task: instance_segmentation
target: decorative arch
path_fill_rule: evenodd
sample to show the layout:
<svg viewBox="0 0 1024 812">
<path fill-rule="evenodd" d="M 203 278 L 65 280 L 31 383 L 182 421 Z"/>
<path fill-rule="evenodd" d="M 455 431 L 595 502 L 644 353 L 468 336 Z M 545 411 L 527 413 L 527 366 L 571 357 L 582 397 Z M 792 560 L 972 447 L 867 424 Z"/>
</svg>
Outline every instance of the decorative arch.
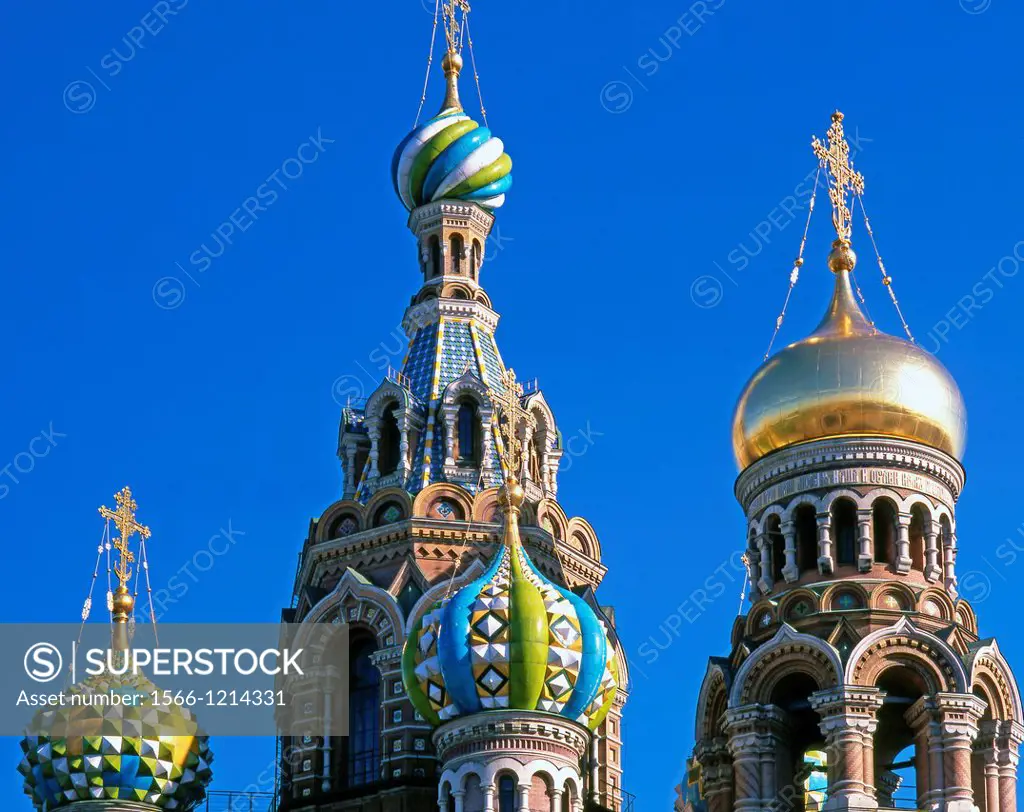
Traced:
<svg viewBox="0 0 1024 812">
<path fill-rule="evenodd" d="M 568 537 L 568 520 L 562 508 L 554 499 L 544 498 L 537 504 L 536 513 L 536 525 L 545 529 L 556 539 L 563 540 Z M 545 519 L 549 520 L 550 526 L 545 523 Z"/>
<path fill-rule="evenodd" d="M 410 514 L 415 517 L 432 517 L 431 508 L 440 501 L 446 501 L 457 506 L 462 515 L 458 518 L 464 519 L 473 516 L 473 496 L 463 488 L 455 484 L 438 482 L 430 485 L 419 492 L 413 501 Z"/>
<path fill-rule="evenodd" d="M 558 767 L 547 758 L 529 758 L 525 760 L 512 756 L 505 756 L 482 763 L 471 761 L 464 763 L 456 770 L 446 769 L 441 777 L 441 783 L 449 782 L 455 791 L 465 789 L 470 777 L 476 777 L 482 786 L 492 785 L 496 786 L 500 776 L 509 774 L 515 777 L 517 786 L 530 786 L 535 775 L 545 775 L 555 788 L 564 790 L 569 785 L 576 791 L 576 784 L 573 767 Z"/>
<path fill-rule="evenodd" d="M 364 413 L 367 417 L 381 417 L 384 407 L 393 401 L 397 402 L 399 408 L 406 409 L 410 406 L 410 393 L 404 387 L 389 379 L 385 379 L 381 384 L 368 398 L 365 406 Z"/>
<path fill-rule="evenodd" d="M 943 620 L 952 622 L 955 617 L 955 608 L 952 600 L 944 590 L 937 588 L 923 590 L 918 597 L 917 606 L 917 611 L 923 614 Z"/>
<path fill-rule="evenodd" d="M 728 706 L 730 688 L 732 684 L 731 674 L 719 659 L 711 658 L 709 662 L 699 693 L 695 721 L 695 743 L 725 735 L 721 723 L 721 718 Z"/>
<path fill-rule="evenodd" d="M 821 599 L 821 606 L 824 611 L 848 611 L 858 609 L 866 609 L 869 605 L 869 596 L 867 590 L 858 582 L 849 579 L 845 579 L 826 588 Z M 855 597 L 858 605 L 842 606 L 836 603 L 842 594 L 848 594 Z"/>
<path fill-rule="evenodd" d="M 994 639 L 973 646 L 965 659 L 965 664 L 969 672 L 971 689 L 981 687 L 986 694 L 993 718 L 1021 722 L 1024 717 L 1024 712 L 1018 687 L 1010 668 Z"/>
<path fill-rule="evenodd" d="M 481 303 L 490 308 L 492 307 L 492 303 L 488 295 L 482 289 L 477 291 L 474 297 L 476 301 Z"/>
<path fill-rule="evenodd" d="M 821 604 L 817 595 L 811 589 L 801 588 L 790 591 L 779 603 L 778 616 L 783 622 L 790 623 L 794 621 L 798 621 L 804 617 L 819 613 Z"/>
<path fill-rule="evenodd" d="M 846 488 L 841 488 L 836 490 L 830 491 L 823 496 L 820 501 L 820 512 L 827 512 L 831 514 L 834 504 L 838 500 L 845 498 L 853 502 L 859 509 L 864 507 L 865 500 L 863 496 L 852 489 Z"/>
<path fill-rule="evenodd" d="M 729 704 L 730 708 L 752 703 L 769 703 L 775 687 L 782 679 L 794 673 L 804 673 L 816 682 L 819 690 L 843 684 L 843 666 L 838 652 L 828 643 L 814 636 L 798 632 L 790 625 L 784 623 L 772 639 L 758 647 L 739 667 L 730 690 Z"/>
<path fill-rule="evenodd" d="M 767 628 L 778 622 L 777 606 L 766 598 L 753 604 L 747 614 L 745 632 L 747 636 L 753 636 L 763 632 Z"/>
<path fill-rule="evenodd" d="M 466 300 L 473 300 L 473 292 L 468 285 L 456 282 L 448 282 L 441 287 L 441 298 L 450 298 Z"/>
<path fill-rule="evenodd" d="M 881 674 L 889 668 L 902 666 L 914 671 L 927 687 L 926 694 L 940 691 L 967 693 L 969 681 L 963 664 L 953 649 L 938 637 L 915 626 L 908 617 L 903 617 L 895 625 L 877 630 L 861 640 L 850 653 L 844 676 L 847 684 L 865 687 L 875 687 Z"/>
<path fill-rule="evenodd" d="M 389 502 L 394 502 L 399 506 L 403 519 L 408 518 L 411 514 L 413 504 L 411 495 L 404 488 L 396 487 L 390 487 L 377 491 L 368 501 L 365 508 L 366 523 L 371 524 L 375 521 L 379 509 Z"/>
<path fill-rule="evenodd" d="M 785 514 L 785 510 L 781 505 L 773 504 L 766 508 L 760 515 L 758 519 L 752 521 L 750 526 L 755 529 L 755 534 L 760 535 L 766 532 L 766 524 L 769 518 L 773 516 L 778 517 L 780 523 L 787 521 Z"/>
<path fill-rule="evenodd" d="M 875 588 L 870 594 L 871 608 L 892 611 L 912 611 L 916 605 L 917 599 L 912 589 L 899 582 L 889 581 Z"/>
<path fill-rule="evenodd" d="M 596 561 L 601 561 L 601 548 L 598 537 L 591 524 L 584 518 L 577 516 L 570 519 L 568 523 L 566 539 L 578 539 L 584 555 Z"/>
<path fill-rule="evenodd" d="M 316 524 L 315 542 L 320 542 L 340 537 L 332 533 L 347 516 L 353 518 L 356 523 L 356 529 L 352 532 L 358 532 L 366 529 L 366 512 L 364 506 L 355 500 L 344 499 L 336 502 L 325 510 Z M 347 533 L 343 535 L 350 535 L 353 533 Z"/>
<path fill-rule="evenodd" d="M 801 507 L 806 505 L 812 508 L 816 514 L 820 512 L 820 500 L 810 494 L 804 493 L 796 496 L 788 503 L 780 515 L 783 521 L 794 521 L 796 512 Z"/>
<path fill-rule="evenodd" d="M 480 522 L 494 523 L 502 521 L 502 513 L 499 501 L 500 488 L 492 487 L 478 492 L 474 497 L 470 515 L 472 516 L 473 521 Z"/>
<path fill-rule="evenodd" d="M 380 648 L 390 648 L 404 643 L 406 633 L 398 603 L 388 591 L 375 585 L 351 568 L 347 568 L 333 590 L 316 604 L 305 617 L 302 625 L 308 635 L 314 633 L 314 624 L 332 622 L 363 626 L 372 632 Z M 301 631 L 296 644 L 304 638 Z"/>
<path fill-rule="evenodd" d="M 475 402 L 480 409 L 491 408 L 492 404 L 487 387 L 477 374 L 472 369 L 468 369 L 461 376 L 453 380 L 445 387 L 442 397 L 442 401 L 445 405 L 453 406 L 463 398 L 468 398 Z"/>
<path fill-rule="evenodd" d="M 963 599 L 958 599 L 955 603 L 955 621 L 972 633 L 977 634 L 978 628 L 977 618 L 973 609 L 967 601 Z"/>
</svg>

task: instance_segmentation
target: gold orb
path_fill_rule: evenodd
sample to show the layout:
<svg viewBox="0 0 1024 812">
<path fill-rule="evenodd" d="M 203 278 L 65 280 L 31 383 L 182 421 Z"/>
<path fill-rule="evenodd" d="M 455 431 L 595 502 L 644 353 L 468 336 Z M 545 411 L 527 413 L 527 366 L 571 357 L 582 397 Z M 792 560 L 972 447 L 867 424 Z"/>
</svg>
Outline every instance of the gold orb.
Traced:
<svg viewBox="0 0 1024 812">
<path fill-rule="evenodd" d="M 852 263 L 848 246 L 838 246 L 828 260 L 836 275 L 836 289 L 825 319 L 811 335 L 785 348 L 762 364 L 746 385 L 735 408 L 732 431 L 734 455 L 741 470 L 769 453 L 800 443 L 829 438 L 855 436 L 890 437 L 928 445 L 959 459 L 966 444 L 966 411 L 960 391 L 950 373 L 935 357 L 911 342 L 879 332 L 869 324 L 855 302 L 845 264 Z"/>
</svg>

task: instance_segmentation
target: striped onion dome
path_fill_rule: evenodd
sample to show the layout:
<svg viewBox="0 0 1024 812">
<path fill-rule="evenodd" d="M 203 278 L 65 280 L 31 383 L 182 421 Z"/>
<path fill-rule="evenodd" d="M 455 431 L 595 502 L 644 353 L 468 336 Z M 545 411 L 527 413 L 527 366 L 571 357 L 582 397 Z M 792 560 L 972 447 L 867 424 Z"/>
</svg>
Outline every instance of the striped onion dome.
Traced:
<svg viewBox="0 0 1024 812">
<path fill-rule="evenodd" d="M 200 734 L 193 716 L 187 708 L 152 703 L 158 688 L 142 674 L 118 676 L 103 674 L 89 677 L 67 690 L 67 695 L 107 698 L 112 694 L 135 697 L 135 704 L 89 704 L 56 706 L 38 711 L 21 743 L 23 757 L 18 769 L 24 780 L 24 791 L 31 799 L 35 809 L 50 812 L 78 802 L 107 802 L 126 801 L 146 807 L 174 810 L 192 810 L 203 801 L 212 776 L 209 738 Z"/>
<path fill-rule="evenodd" d="M 444 59 L 444 67 L 448 82 L 448 92 L 441 113 L 417 127 L 404 138 L 394 153 L 391 170 L 396 192 L 408 210 L 440 199 L 472 201 L 490 210 L 503 206 L 506 193 L 512 185 L 512 160 L 505 152 L 502 140 L 493 136 L 490 130 L 470 118 L 464 111 L 458 96 L 457 79 L 463 62 L 458 54 L 450 53 Z"/>
<path fill-rule="evenodd" d="M 459 716 L 490 710 L 516 709 L 554 713 L 595 729 L 608 713 L 617 691 L 619 675 L 614 644 L 600 615 L 582 598 L 545 578 L 531 560 L 520 542 L 517 523 L 524 492 L 511 478 L 502 492 L 506 516 L 504 543 L 484 575 L 432 607 L 416 624 L 405 644 L 402 665 L 403 681 L 412 702 L 421 715 L 435 726 Z"/>
</svg>

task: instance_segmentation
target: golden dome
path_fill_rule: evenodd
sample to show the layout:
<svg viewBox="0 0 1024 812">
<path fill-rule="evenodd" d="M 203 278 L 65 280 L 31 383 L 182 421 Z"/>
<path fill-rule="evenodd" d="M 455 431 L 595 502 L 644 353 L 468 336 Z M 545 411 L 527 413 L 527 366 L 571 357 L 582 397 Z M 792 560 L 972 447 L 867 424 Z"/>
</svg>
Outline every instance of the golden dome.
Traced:
<svg viewBox="0 0 1024 812">
<path fill-rule="evenodd" d="M 735 409 L 732 432 L 734 455 L 741 470 L 769 453 L 802 442 L 842 436 L 881 436 L 913 441 L 936 448 L 959 459 L 966 442 L 966 411 L 959 389 L 949 372 L 935 357 L 911 342 L 879 332 L 867 321 L 854 298 L 848 277 L 856 258 L 847 243 L 836 246 L 828 262 L 835 275 L 835 291 L 825 318 L 810 336 L 792 344 L 767 360 L 747 382 Z"/>
</svg>

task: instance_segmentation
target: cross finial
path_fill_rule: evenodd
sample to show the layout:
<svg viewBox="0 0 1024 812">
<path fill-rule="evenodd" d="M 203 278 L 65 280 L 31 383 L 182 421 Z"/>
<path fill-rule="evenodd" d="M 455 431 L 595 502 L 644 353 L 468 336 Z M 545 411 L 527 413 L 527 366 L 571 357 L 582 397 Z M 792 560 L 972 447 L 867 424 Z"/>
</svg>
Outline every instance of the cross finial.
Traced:
<svg viewBox="0 0 1024 812">
<path fill-rule="evenodd" d="M 461 28 L 461 20 L 458 16 L 458 12 L 462 11 L 462 19 L 471 10 L 468 0 L 441 0 L 448 54 L 457 54 L 461 52 L 460 34 Z"/>
<path fill-rule="evenodd" d="M 103 506 L 99 508 L 100 515 L 113 522 L 120 534 L 112 543 L 120 556 L 113 569 L 122 590 L 126 590 L 132 574 L 130 566 L 135 557 L 129 546 L 131 536 L 138 533 L 142 539 L 150 538 L 151 532 L 149 528 L 137 522 L 135 516 L 137 504 L 132 495 L 130 488 L 126 486 L 115 495 L 116 511 Z"/>
<path fill-rule="evenodd" d="M 812 137 L 812 148 L 828 178 L 829 194 L 833 209 L 832 220 L 838 239 L 848 242 L 851 234 L 852 216 L 847 200 L 847 190 L 858 196 L 864 191 L 864 179 L 862 174 L 854 170 L 849 145 L 846 140 L 842 123 L 844 116 L 837 109 L 832 115 L 832 122 L 827 132 L 827 145 L 816 137 Z"/>
<path fill-rule="evenodd" d="M 491 399 L 497 407 L 499 414 L 499 429 L 502 438 L 503 448 L 501 457 L 507 476 L 516 478 L 522 464 L 522 443 L 518 434 L 518 427 L 521 422 L 531 427 L 534 423 L 534 418 L 520 405 L 524 387 L 516 380 L 514 370 L 510 368 L 501 375 L 503 390 L 500 394 L 490 390 Z"/>
</svg>

